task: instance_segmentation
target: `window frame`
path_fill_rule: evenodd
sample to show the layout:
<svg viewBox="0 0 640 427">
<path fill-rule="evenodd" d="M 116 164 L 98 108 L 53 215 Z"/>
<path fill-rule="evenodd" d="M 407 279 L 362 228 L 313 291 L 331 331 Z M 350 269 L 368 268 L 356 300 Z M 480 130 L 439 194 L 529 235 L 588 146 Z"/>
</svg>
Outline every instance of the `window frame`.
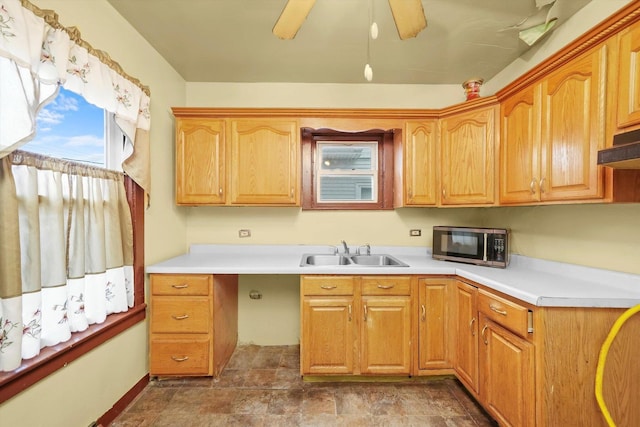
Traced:
<svg viewBox="0 0 640 427">
<path fill-rule="evenodd" d="M 375 129 L 358 132 L 347 132 L 331 129 L 321 129 L 301 128 L 302 189 L 301 202 L 303 210 L 390 210 L 394 209 L 393 202 L 394 156 L 394 138 L 396 133 L 400 131 L 395 129 L 387 130 Z M 318 157 L 317 142 L 350 141 L 355 143 L 370 142 L 374 141 L 378 143 L 377 164 L 378 184 L 376 202 L 317 202 L 318 190 L 317 186 L 316 165 Z"/>
<path fill-rule="evenodd" d="M 86 331 L 73 333 L 71 339 L 66 342 L 53 346 L 43 348 L 37 357 L 23 361 L 20 367 L 13 371 L 0 373 L 0 405 L 22 391 L 104 343 L 108 340 L 144 320 L 146 316 L 146 307 L 144 289 L 144 221 L 145 199 L 144 190 L 130 178 L 125 176 L 125 188 L 132 217 L 133 233 L 134 269 L 134 306 L 124 313 L 108 315 L 104 323 L 90 325 Z"/>
</svg>

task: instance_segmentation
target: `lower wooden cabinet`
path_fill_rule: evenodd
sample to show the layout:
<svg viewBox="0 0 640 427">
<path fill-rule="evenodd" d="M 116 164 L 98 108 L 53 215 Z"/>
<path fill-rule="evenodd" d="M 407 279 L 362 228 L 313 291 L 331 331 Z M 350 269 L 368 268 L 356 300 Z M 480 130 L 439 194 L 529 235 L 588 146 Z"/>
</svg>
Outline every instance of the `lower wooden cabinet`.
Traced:
<svg viewBox="0 0 640 427">
<path fill-rule="evenodd" d="M 454 281 L 449 278 L 444 277 L 440 278 L 418 278 L 418 303 L 419 307 L 418 322 L 418 370 L 422 373 L 427 373 L 432 370 L 446 369 L 451 368 L 450 355 L 450 346 L 453 342 L 450 327 L 451 318 L 450 313 L 450 294 Z"/>
<path fill-rule="evenodd" d="M 301 276 L 301 375 L 411 375 L 412 340 L 411 278 L 402 276 Z"/>
<path fill-rule="evenodd" d="M 485 407 L 502 426 L 535 426 L 535 401 L 534 348 L 533 344 L 493 322 L 484 314 L 480 312 L 481 338 L 482 342 L 480 346 L 479 359 L 481 384 L 480 389 L 480 398 Z"/>
<path fill-rule="evenodd" d="M 238 283 L 236 275 L 150 274 L 151 295 L 150 306 L 150 376 L 218 376 L 234 351 L 237 341 L 237 301 Z"/>
<path fill-rule="evenodd" d="M 478 353 L 479 349 L 478 334 L 478 320 L 477 297 L 478 290 L 476 287 L 460 281 L 456 281 L 454 300 L 455 319 L 454 324 L 455 349 L 454 366 L 456 374 L 470 392 L 477 396 L 479 390 L 478 383 Z"/>
</svg>

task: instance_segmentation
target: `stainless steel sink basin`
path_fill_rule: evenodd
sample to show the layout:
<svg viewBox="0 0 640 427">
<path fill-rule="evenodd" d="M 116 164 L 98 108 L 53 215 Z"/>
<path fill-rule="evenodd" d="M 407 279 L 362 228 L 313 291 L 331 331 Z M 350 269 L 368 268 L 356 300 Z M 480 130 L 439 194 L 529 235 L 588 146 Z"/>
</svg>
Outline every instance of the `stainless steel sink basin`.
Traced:
<svg viewBox="0 0 640 427">
<path fill-rule="evenodd" d="M 394 257 L 386 254 L 373 254 L 369 255 L 354 255 L 350 257 L 352 262 L 357 265 L 364 266 L 384 266 L 388 267 L 392 266 L 399 267 L 408 267 L 408 265 Z"/>
<path fill-rule="evenodd" d="M 304 254 L 299 265 L 303 267 L 316 266 L 348 266 L 371 267 L 408 267 L 408 265 L 388 254 L 355 255 L 335 254 Z"/>
<path fill-rule="evenodd" d="M 329 266 L 346 265 L 350 265 L 352 261 L 348 257 L 341 254 L 304 254 L 301 261 L 300 266 Z"/>
</svg>

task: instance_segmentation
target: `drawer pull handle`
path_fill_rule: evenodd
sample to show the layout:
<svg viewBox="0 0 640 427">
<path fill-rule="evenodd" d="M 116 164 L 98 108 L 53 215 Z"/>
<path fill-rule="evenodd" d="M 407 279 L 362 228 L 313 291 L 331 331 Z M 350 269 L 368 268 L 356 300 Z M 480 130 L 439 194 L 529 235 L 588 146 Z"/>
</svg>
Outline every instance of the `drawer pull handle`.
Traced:
<svg viewBox="0 0 640 427">
<path fill-rule="evenodd" d="M 184 320 L 190 317 L 189 316 L 188 314 L 187 314 L 183 314 L 185 315 L 178 315 L 180 316 L 174 315 L 171 316 L 171 317 L 176 320 Z"/>
<path fill-rule="evenodd" d="M 489 308 L 493 311 L 501 315 L 505 316 L 507 315 L 507 311 L 505 310 L 503 310 L 496 306 L 492 304 L 490 304 Z"/>
<path fill-rule="evenodd" d="M 536 183 L 536 178 L 532 178 L 531 183 L 530 181 L 530 186 L 531 194 L 534 195 L 535 195 L 536 191 L 535 189 Z"/>
<path fill-rule="evenodd" d="M 475 328 L 473 326 L 477 318 L 473 317 L 470 322 L 469 325 L 470 331 L 472 336 L 475 336 Z"/>
<path fill-rule="evenodd" d="M 422 306 L 421 304 L 422 317 L 422 321 L 425 322 L 426 320 L 426 308 L 424 304 Z"/>
<path fill-rule="evenodd" d="M 395 286 L 393 285 L 382 285 L 379 284 L 376 286 L 380 289 L 391 289 Z"/>
<path fill-rule="evenodd" d="M 172 356 L 171 355 L 172 360 L 176 361 L 177 362 L 183 362 L 188 360 L 190 358 L 187 356 L 180 357 Z"/>
<path fill-rule="evenodd" d="M 487 339 L 485 335 L 485 332 L 488 327 L 489 326 L 485 324 L 485 325 L 482 330 L 481 333 L 482 338 L 485 345 L 488 345 L 488 343 Z"/>
<path fill-rule="evenodd" d="M 364 321 L 367 321 L 367 307 L 368 306 L 364 305 Z"/>
<path fill-rule="evenodd" d="M 321 288 L 325 290 L 330 290 L 335 289 L 338 287 L 334 285 L 333 286 L 329 285 L 322 285 Z"/>
<path fill-rule="evenodd" d="M 350 303 L 348 306 L 348 321 L 351 322 L 352 320 L 352 307 Z"/>
<path fill-rule="evenodd" d="M 171 286 L 175 289 L 185 289 L 189 287 L 189 285 L 188 284 L 184 284 L 176 285 L 175 284 Z"/>
</svg>

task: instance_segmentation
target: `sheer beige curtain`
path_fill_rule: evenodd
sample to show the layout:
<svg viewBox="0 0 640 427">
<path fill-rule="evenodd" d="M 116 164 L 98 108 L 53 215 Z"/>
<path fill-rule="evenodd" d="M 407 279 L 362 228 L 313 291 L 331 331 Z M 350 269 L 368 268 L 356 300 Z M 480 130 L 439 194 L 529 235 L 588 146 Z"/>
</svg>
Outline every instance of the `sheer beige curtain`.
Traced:
<svg viewBox="0 0 640 427">
<path fill-rule="evenodd" d="M 73 332 L 85 330 L 90 324 L 102 323 L 108 314 L 126 311 L 133 306 L 133 236 L 130 212 L 125 192 L 123 174 L 94 167 L 18 151 L 14 151 L 9 157 L 2 159 L 0 174 L 0 239 L 3 255 L 0 259 L 0 370 L 10 371 L 17 368 L 22 360 L 38 355 L 41 348 L 67 341 Z"/>
</svg>

